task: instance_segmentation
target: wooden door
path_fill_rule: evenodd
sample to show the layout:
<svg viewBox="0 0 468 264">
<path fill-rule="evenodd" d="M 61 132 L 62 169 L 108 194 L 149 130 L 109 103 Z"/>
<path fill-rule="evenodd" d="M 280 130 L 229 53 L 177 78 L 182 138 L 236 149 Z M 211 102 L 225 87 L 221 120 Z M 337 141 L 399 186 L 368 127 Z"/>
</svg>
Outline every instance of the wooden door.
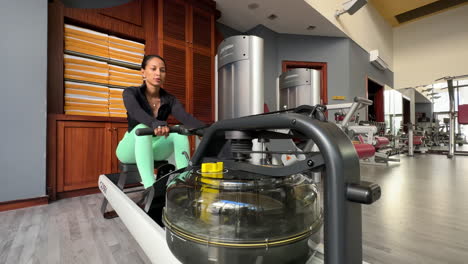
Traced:
<svg viewBox="0 0 468 264">
<path fill-rule="evenodd" d="M 182 45 L 174 43 L 168 41 L 164 41 L 162 52 L 166 62 L 166 69 L 167 73 L 166 77 L 166 81 L 163 88 L 173 95 L 179 100 L 186 110 L 190 112 L 190 105 L 189 98 L 187 94 L 187 89 L 186 89 L 189 85 L 189 79 L 188 75 L 189 71 L 188 63 L 190 56 L 187 45 Z M 176 122 L 172 118 L 168 122 Z"/>
<path fill-rule="evenodd" d="M 57 148 L 58 152 L 57 159 L 57 191 L 59 192 L 96 187 L 99 175 L 111 172 L 111 160 L 110 155 L 112 132 L 109 123 L 101 122 L 59 121 L 57 125 Z"/>
<path fill-rule="evenodd" d="M 128 130 L 128 124 L 126 123 L 110 123 L 110 125 L 112 132 L 111 148 L 110 152 L 111 158 L 111 172 L 114 173 L 118 173 L 119 171 L 119 162 L 116 155 L 116 149 L 119 143 L 125 134 Z"/>
<path fill-rule="evenodd" d="M 193 7 L 191 10 L 191 20 L 189 32 L 191 32 L 191 39 L 190 43 L 193 44 L 194 49 L 203 49 L 207 51 L 207 52 L 211 52 L 214 44 L 214 16 L 212 13 Z"/>
<path fill-rule="evenodd" d="M 142 0 L 134 0 L 130 2 L 122 5 L 120 5 L 115 7 L 102 9 L 98 9 L 98 13 L 107 16 L 136 25 L 141 27 L 143 26 L 142 19 L 142 13 L 143 15 L 142 6 Z"/>
<path fill-rule="evenodd" d="M 282 64 L 282 71 L 283 73 L 291 69 L 298 68 L 307 68 L 311 69 L 320 70 L 321 74 L 321 104 L 326 105 L 328 102 L 327 78 L 327 63 L 325 62 L 315 62 L 293 61 L 283 61 Z"/>
<path fill-rule="evenodd" d="M 188 42 L 188 17 L 189 13 L 188 6 L 184 1 L 180 0 L 160 0 L 160 7 L 162 16 L 161 16 L 160 20 L 162 23 L 162 38 L 165 40 L 186 43 Z"/>
<path fill-rule="evenodd" d="M 213 64 L 213 57 L 209 53 L 205 53 L 194 51 L 193 54 L 193 92 L 192 96 L 193 100 L 193 115 L 197 118 L 206 123 L 211 123 L 214 119 L 213 113 L 214 113 L 214 93 L 212 76 Z"/>
</svg>

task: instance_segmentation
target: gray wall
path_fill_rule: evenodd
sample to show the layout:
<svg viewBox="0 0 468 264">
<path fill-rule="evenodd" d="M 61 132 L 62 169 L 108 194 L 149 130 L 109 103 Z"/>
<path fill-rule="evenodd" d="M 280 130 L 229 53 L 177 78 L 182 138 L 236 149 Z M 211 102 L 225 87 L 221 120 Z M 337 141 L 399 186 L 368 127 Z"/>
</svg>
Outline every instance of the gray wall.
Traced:
<svg viewBox="0 0 468 264">
<path fill-rule="evenodd" d="M 369 53 L 363 49 L 353 41 L 349 39 L 350 50 L 350 80 L 351 90 L 357 93 L 361 96 L 365 96 L 366 90 L 367 78 L 369 78 L 380 84 L 384 84 L 390 86 L 388 87 L 393 87 L 393 73 L 389 70 L 382 71 L 378 69 L 369 62 Z"/>
<path fill-rule="evenodd" d="M 255 35 L 263 38 L 265 42 L 265 59 L 264 63 L 265 67 L 265 101 L 272 110 L 276 103 L 276 77 L 281 74 L 281 65 L 284 60 L 320 62 L 326 62 L 328 71 L 327 81 L 328 91 L 328 104 L 334 104 L 346 102 L 351 102 L 355 96 L 366 96 L 366 86 L 368 77 L 379 83 L 393 87 L 393 72 L 388 70 L 384 71 L 379 70 L 369 63 L 369 53 L 363 49 L 353 41 L 348 38 L 313 36 L 302 35 L 280 34 L 275 32 L 262 25 L 258 25 L 244 34 Z M 345 96 L 347 100 L 332 100 L 332 96 Z"/>
<path fill-rule="evenodd" d="M 330 96 L 339 95 L 345 95 L 348 99 L 349 93 L 349 47 L 347 38 L 323 37 L 313 36 L 293 35 L 281 34 L 278 39 L 278 54 L 277 71 L 280 75 L 282 61 L 287 60 L 299 61 L 322 62 L 327 62 L 327 76 L 328 100 L 329 104 L 333 103 Z"/>
<path fill-rule="evenodd" d="M 224 38 L 226 38 L 237 35 L 242 35 L 243 33 L 239 31 L 221 23 L 217 22 L 216 23 L 216 29 L 222 34 Z"/>
<path fill-rule="evenodd" d="M 46 169 L 46 80 L 47 58 L 47 0 L 2 0 L 0 11 L 0 31 L 2 38 L 0 42 L 0 81 L 2 95 L 0 97 L 0 122 L 1 126 L 0 133 L 1 142 L 0 153 L 0 202 L 20 199 L 37 197 L 45 195 Z"/>
</svg>

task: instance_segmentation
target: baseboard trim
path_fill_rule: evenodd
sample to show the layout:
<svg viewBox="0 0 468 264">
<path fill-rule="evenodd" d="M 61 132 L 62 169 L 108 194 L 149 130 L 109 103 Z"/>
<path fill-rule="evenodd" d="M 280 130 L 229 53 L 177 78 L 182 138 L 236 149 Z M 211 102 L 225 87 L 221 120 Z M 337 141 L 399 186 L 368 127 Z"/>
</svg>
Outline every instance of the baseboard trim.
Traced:
<svg viewBox="0 0 468 264">
<path fill-rule="evenodd" d="M 48 195 L 40 197 L 33 198 L 16 200 L 3 202 L 0 202 L 0 212 L 5 211 L 12 210 L 29 207 L 40 205 L 48 204 Z"/>
<path fill-rule="evenodd" d="M 80 196 L 88 195 L 93 194 L 100 193 L 100 191 L 98 187 L 93 187 L 89 188 L 83 189 L 68 191 L 62 192 L 58 192 L 56 196 L 57 196 L 57 199 L 62 199 L 75 197 Z"/>
</svg>

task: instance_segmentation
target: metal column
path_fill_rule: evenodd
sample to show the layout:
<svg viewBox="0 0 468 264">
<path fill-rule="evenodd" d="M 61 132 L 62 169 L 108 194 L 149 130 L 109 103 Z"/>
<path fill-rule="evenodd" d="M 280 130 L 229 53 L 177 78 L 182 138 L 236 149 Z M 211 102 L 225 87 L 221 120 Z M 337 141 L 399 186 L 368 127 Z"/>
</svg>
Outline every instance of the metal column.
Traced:
<svg viewBox="0 0 468 264">
<path fill-rule="evenodd" d="M 217 98 L 216 102 L 217 116 L 219 120 L 234 118 L 263 113 L 264 107 L 264 70 L 263 39 L 255 36 L 240 35 L 231 37 L 226 39 L 219 45 L 217 53 Z"/>
<path fill-rule="evenodd" d="M 437 79 L 436 82 L 442 80 L 446 80 L 448 89 L 450 106 L 449 107 L 450 126 L 449 137 L 449 149 L 447 157 L 449 158 L 453 158 L 455 154 L 455 146 L 456 142 L 455 133 L 455 98 L 454 91 L 453 80 L 458 79 L 468 78 L 468 75 L 461 75 L 459 76 L 448 76 Z"/>
<path fill-rule="evenodd" d="M 450 124 L 449 143 L 449 151 L 447 157 L 452 159 L 455 153 L 455 105 L 454 94 L 453 79 L 448 79 L 447 82 L 448 91 L 449 95 L 449 104 L 450 102 L 449 109 Z"/>
<path fill-rule="evenodd" d="M 321 76 L 320 71 L 306 68 L 298 68 L 287 71 L 279 76 L 279 100 L 280 110 L 283 109 L 293 108 L 302 105 L 314 105 L 321 104 Z M 314 151 L 319 152 L 318 148 L 312 140 L 309 140 L 307 144 L 303 149 L 305 152 L 310 151 Z M 321 182 L 321 172 L 314 172 L 312 176 L 315 182 Z"/>
</svg>

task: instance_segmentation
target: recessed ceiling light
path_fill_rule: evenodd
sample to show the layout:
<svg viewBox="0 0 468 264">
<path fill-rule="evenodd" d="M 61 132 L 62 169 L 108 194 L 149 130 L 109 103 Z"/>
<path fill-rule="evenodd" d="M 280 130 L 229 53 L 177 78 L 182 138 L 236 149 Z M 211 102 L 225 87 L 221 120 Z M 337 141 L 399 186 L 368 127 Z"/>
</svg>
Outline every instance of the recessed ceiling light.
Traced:
<svg viewBox="0 0 468 264">
<path fill-rule="evenodd" d="M 272 14 L 267 17 L 267 18 L 271 20 L 274 20 L 278 17 L 276 16 L 278 15 Z"/>
<path fill-rule="evenodd" d="M 317 27 L 315 26 L 309 25 L 306 29 L 309 30 L 313 30 Z"/>
<path fill-rule="evenodd" d="M 248 8 L 251 10 L 257 9 L 259 6 L 257 3 L 252 3 L 248 5 Z"/>
</svg>

